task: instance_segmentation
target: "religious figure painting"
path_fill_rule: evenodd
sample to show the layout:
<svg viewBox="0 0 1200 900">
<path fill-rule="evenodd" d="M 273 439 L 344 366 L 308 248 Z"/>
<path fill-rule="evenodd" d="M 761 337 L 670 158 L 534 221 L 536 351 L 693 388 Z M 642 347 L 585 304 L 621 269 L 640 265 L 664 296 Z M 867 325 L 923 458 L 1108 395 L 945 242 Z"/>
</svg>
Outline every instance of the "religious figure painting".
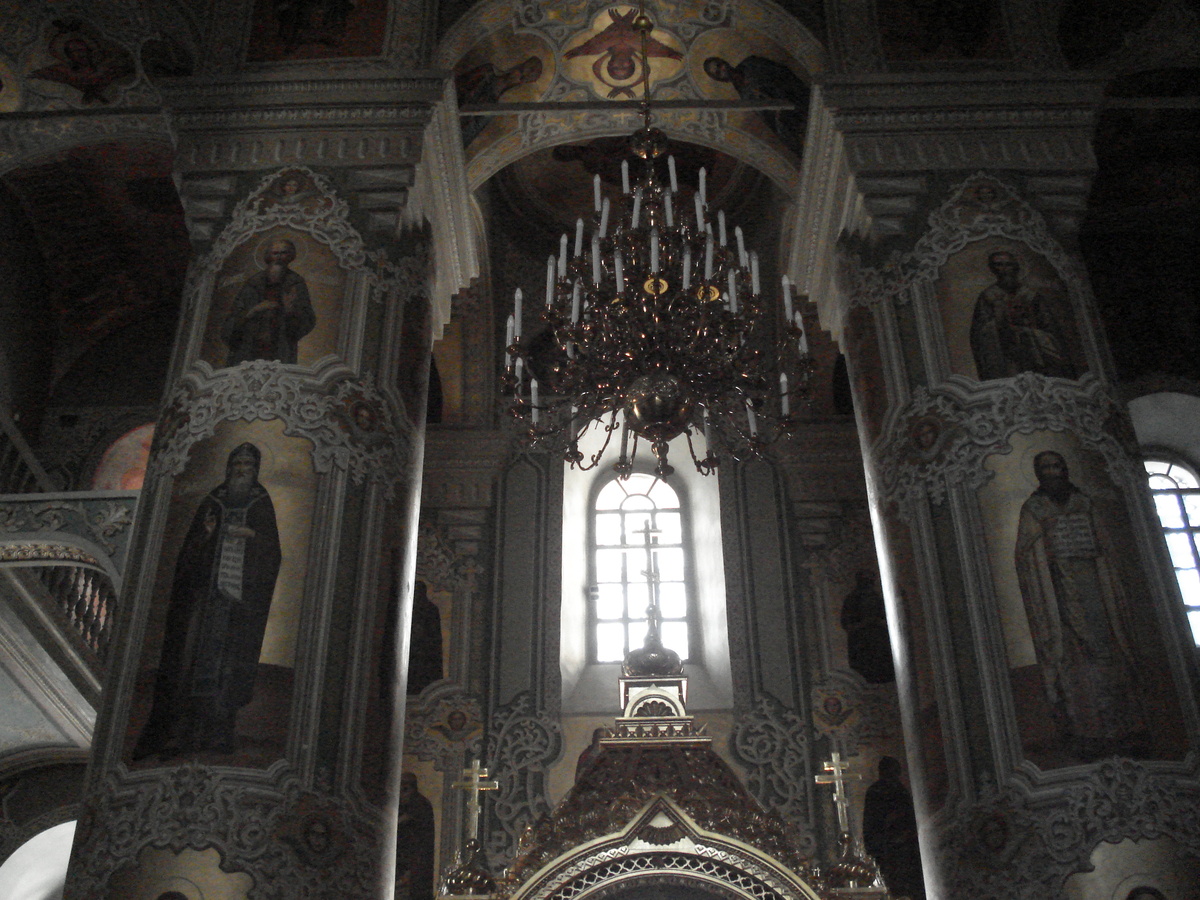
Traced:
<svg viewBox="0 0 1200 900">
<path fill-rule="evenodd" d="M 505 35 L 486 40 L 472 48 L 454 68 L 455 88 L 459 107 L 507 102 L 528 102 L 540 99 L 550 83 L 555 70 L 553 56 L 544 43 L 530 35 Z M 516 121 L 514 116 L 486 116 L 464 115 L 459 118 L 463 145 L 473 153 L 512 132 Z"/>
<path fill-rule="evenodd" d="M 785 49 L 753 32 L 717 29 L 700 36 L 690 49 L 688 63 L 692 79 L 707 100 L 782 101 L 791 105 L 786 109 L 738 112 L 732 110 L 724 114 L 729 126 L 773 143 L 780 143 L 798 157 L 802 154 L 806 130 L 811 87 Z"/>
<path fill-rule="evenodd" d="M 91 25 L 77 18 L 53 19 L 47 33 L 45 51 L 53 61 L 28 71 L 28 78 L 67 87 L 70 99 L 85 106 L 110 104 L 118 99 L 121 87 L 130 85 L 137 77 L 136 63 L 129 51 L 105 37 Z"/>
<path fill-rule="evenodd" d="M 1087 369 L 1066 286 L 1047 259 L 1015 241 L 990 237 L 967 245 L 948 259 L 939 274 L 936 290 L 945 330 L 951 372 L 984 381 L 1010 377 L 1026 372 L 1047 376 L 1074 379 Z"/>
<path fill-rule="evenodd" d="M 1155 622 L 1139 592 L 1134 543 L 1124 507 L 1097 454 L 1083 451 L 1071 437 L 1060 432 L 1014 437 L 1014 452 L 988 460 L 995 477 L 980 493 L 990 540 L 989 544 L 1023 743 L 1031 760 L 1044 767 L 1086 762 L 1113 755 L 1155 759 L 1169 752 L 1178 713 Z"/>
<path fill-rule="evenodd" d="M 608 99 L 639 99 L 643 78 L 643 51 L 642 34 L 633 25 L 639 9 L 634 6 L 613 6 L 600 12 L 588 28 L 569 40 L 563 53 L 564 71 L 571 79 L 589 84 L 598 96 Z M 668 80 L 681 70 L 685 51 L 677 36 L 661 28 L 653 28 L 645 37 L 644 50 L 649 66 L 649 82 Z"/>
<path fill-rule="evenodd" d="M 252 31 L 247 52 L 248 62 L 379 56 L 383 52 L 388 10 L 386 0 L 258 0 L 254 8 Z"/>
<path fill-rule="evenodd" d="M 297 229 L 273 228 L 232 250 L 217 278 L 213 301 L 199 357 L 219 368 L 254 360 L 272 360 L 287 364 L 309 365 L 337 350 L 345 273 L 330 249 L 310 235 Z M 279 187 L 278 196 L 270 195 L 262 202 L 287 203 L 287 188 Z M 307 201 L 302 198 L 294 201 L 299 208 Z M 297 181 L 298 193 L 302 193 L 303 183 Z"/>
<path fill-rule="evenodd" d="M 215 437 L 193 447 L 193 457 L 175 485 L 163 538 L 130 730 L 130 761 L 145 766 L 185 757 L 264 767 L 282 755 L 286 734 L 297 631 L 316 483 L 307 440 L 285 437 L 278 421 L 220 426 Z"/>
</svg>

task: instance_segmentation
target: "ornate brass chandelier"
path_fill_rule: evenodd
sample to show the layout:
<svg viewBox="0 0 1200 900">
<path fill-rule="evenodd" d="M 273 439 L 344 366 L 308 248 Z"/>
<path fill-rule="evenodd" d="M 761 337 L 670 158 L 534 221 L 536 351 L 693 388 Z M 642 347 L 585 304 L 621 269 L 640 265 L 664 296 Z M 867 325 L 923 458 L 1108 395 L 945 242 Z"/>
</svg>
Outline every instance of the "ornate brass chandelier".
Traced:
<svg viewBox="0 0 1200 900">
<path fill-rule="evenodd" d="M 654 25 L 641 9 L 633 23 L 642 36 L 643 127 L 631 137 L 636 180 L 631 180 L 630 161 L 622 162 L 622 192 L 615 209 L 602 195 L 599 175 L 594 178 L 590 239 L 582 217 L 576 223 L 573 248 L 564 233 L 558 254 L 547 261 L 542 331 L 526 342 L 522 336 L 523 294 L 518 287 L 508 323 L 504 386 L 527 443 L 562 456 L 570 465 L 589 470 L 600 462 L 615 431 L 620 431 L 620 455 L 613 468 L 624 476 L 632 472 L 640 441 L 650 443 L 659 476 L 669 475 L 668 442 L 685 434 L 693 462 L 703 475 L 715 471 L 722 452 L 738 459 L 761 454 L 769 443 L 798 426 L 798 408 L 806 396 L 813 365 L 786 275 L 782 280 L 782 304 L 771 303 L 761 292 L 758 255 L 747 251 L 740 226 L 730 242 L 724 212 L 711 216 L 703 167 L 691 209 L 681 209 L 674 157 L 668 157 L 668 178 L 663 179 L 654 162 L 666 153 L 667 137 L 651 125 L 646 39 Z M 603 446 L 587 459 L 579 448 L 580 439 L 592 427 L 603 430 Z M 693 434 L 705 437 L 704 457 L 697 455 Z"/>
</svg>

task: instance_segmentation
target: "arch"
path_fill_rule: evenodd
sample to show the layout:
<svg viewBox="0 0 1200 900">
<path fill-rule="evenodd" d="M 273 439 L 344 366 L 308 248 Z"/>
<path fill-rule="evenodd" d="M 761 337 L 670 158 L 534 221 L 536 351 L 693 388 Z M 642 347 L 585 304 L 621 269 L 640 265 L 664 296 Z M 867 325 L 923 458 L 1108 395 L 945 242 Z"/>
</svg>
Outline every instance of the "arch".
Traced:
<svg viewBox="0 0 1200 900">
<path fill-rule="evenodd" d="M 508 0 L 489 0 L 473 7 L 447 32 L 434 56 L 435 64 L 445 69 L 488 68 L 492 80 L 516 69 L 521 60 L 536 56 L 541 63 L 517 91 L 504 87 L 505 101 L 554 101 L 604 98 L 585 83 L 562 74 L 569 46 L 596 24 L 590 21 L 551 20 L 538 5 L 524 6 L 515 21 Z M 777 5 L 759 0 L 744 0 L 719 20 L 700 2 L 673 21 L 663 21 L 653 34 L 671 42 L 675 60 L 683 61 L 656 91 L 659 100 L 710 99 L 711 84 L 702 76 L 704 59 L 718 52 L 736 52 L 731 61 L 753 56 L 770 58 L 809 82 L 828 67 L 828 52 L 811 31 Z M 468 183 L 474 191 L 509 164 L 533 152 L 571 142 L 630 134 L 641 122 L 636 110 L 602 112 L 593 109 L 563 113 L 518 113 L 516 127 L 503 138 L 468 155 Z M 753 115 L 714 110 L 658 111 L 654 123 L 671 138 L 718 150 L 759 170 L 789 195 L 797 193 L 798 161 L 761 127 L 732 128 L 728 117 Z"/>
<path fill-rule="evenodd" d="M 548 862 L 515 889 L 508 900 L 608 900 L 623 889 L 645 887 L 658 883 L 693 884 L 710 895 L 741 900 L 820 900 L 821 894 L 789 866 L 737 837 L 717 834 L 703 829 L 672 800 L 661 796 L 651 799 L 619 832 L 586 842 Z"/>
</svg>

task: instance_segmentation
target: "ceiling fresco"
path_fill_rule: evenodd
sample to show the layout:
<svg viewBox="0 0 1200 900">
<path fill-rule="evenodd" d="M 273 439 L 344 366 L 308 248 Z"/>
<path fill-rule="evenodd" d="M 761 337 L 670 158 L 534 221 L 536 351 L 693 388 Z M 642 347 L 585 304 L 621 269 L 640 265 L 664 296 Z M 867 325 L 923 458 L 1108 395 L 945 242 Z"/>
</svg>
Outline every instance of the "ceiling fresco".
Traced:
<svg viewBox="0 0 1200 900">
<path fill-rule="evenodd" d="M 530 151 L 587 138 L 630 134 L 640 123 L 635 109 L 604 109 L 607 102 L 640 100 L 643 73 L 639 37 L 632 27 L 636 5 L 595 0 L 520 4 L 493 2 L 475 6 L 449 31 L 436 61 L 454 71 L 460 108 L 536 102 L 577 104 L 571 110 L 520 110 L 514 115 L 464 115 L 461 120 L 470 182 L 474 187 Z M 761 170 L 781 186 L 792 186 L 799 168 L 811 79 L 826 66 L 824 50 L 810 32 L 776 6 L 757 2 L 717 3 L 694 0 L 660 0 L 645 7 L 655 24 L 648 40 L 649 80 L 656 101 L 698 101 L 694 108 L 655 111 L 655 123 L 674 138 L 717 149 Z M 795 104 L 796 109 L 756 111 L 719 106 L 721 102 L 776 100 Z"/>
<path fill-rule="evenodd" d="M 140 326 L 164 312 L 175 318 L 190 250 L 178 196 L 170 177 L 171 157 L 169 148 L 110 144 L 71 150 L 5 174 L 2 181 L 22 205 L 52 286 L 48 315 L 54 330 L 52 384 L 70 370 L 77 360 L 121 330 Z"/>
</svg>

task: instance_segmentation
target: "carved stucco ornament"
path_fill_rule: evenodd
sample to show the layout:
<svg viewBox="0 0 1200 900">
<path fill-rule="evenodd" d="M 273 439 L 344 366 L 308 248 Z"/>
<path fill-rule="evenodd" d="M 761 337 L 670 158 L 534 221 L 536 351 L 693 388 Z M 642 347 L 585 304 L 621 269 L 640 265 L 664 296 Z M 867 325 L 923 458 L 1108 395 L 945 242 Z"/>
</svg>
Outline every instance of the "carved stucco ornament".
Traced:
<svg viewBox="0 0 1200 900">
<path fill-rule="evenodd" d="M 1115 758 L 1098 763 L 1086 779 L 1034 792 L 1018 785 L 985 793 L 976 802 L 960 809 L 952 822 L 938 833 L 939 853 L 946 862 L 948 896 L 977 898 L 981 900 L 1033 900 L 1062 895 L 1064 882 L 1074 873 L 1091 870 L 1090 855 L 1099 843 L 1168 838 L 1194 856 L 1200 856 L 1200 781 L 1168 770 L 1166 765 Z M 1012 877 L 1014 870 L 1024 873 L 1019 885 Z"/>
<path fill-rule="evenodd" d="M 74 865 L 66 896 L 74 900 L 107 896 L 107 885 L 114 872 L 152 847 L 174 851 L 215 849 L 221 856 L 223 870 L 249 873 L 254 883 L 247 900 L 319 900 L 330 897 L 370 897 L 383 822 L 354 809 L 349 802 L 308 791 L 285 762 L 264 773 L 235 772 L 194 764 L 163 770 L 109 773 L 100 791 L 86 803 L 77 834 L 82 852 Z"/>
<path fill-rule="evenodd" d="M 312 444 L 313 466 L 319 474 L 337 468 L 347 471 L 354 482 L 381 481 L 391 490 L 407 478 L 416 431 L 405 415 L 394 413 L 395 403 L 368 378 L 359 378 L 337 361 L 327 361 L 311 372 L 270 360 L 257 360 L 214 372 L 203 360 L 178 382 L 170 397 L 156 436 L 157 451 L 147 473 L 178 475 L 185 467 L 191 446 L 213 435 L 218 424 L 232 421 L 281 420 L 286 435 L 307 438 Z M 357 425 L 353 410 L 362 404 L 371 409 L 374 421 L 369 432 Z"/>
<path fill-rule="evenodd" d="M 1123 434 L 1114 434 L 1114 423 L 1121 419 L 1117 401 L 1099 379 L 1087 372 L 1076 382 L 1024 372 L 1011 379 L 989 382 L 983 391 L 971 381 L 956 375 L 934 388 L 917 387 L 906 404 L 892 415 L 876 446 L 883 497 L 904 507 L 924 497 L 942 504 L 950 487 L 980 488 L 993 476 L 983 463 L 990 455 L 1012 452 L 1011 436 L 1045 431 L 1072 432 L 1084 446 L 1101 453 L 1115 482 L 1129 486 L 1139 484 L 1144 476 L 1138 472 Z"/>
</svg>

